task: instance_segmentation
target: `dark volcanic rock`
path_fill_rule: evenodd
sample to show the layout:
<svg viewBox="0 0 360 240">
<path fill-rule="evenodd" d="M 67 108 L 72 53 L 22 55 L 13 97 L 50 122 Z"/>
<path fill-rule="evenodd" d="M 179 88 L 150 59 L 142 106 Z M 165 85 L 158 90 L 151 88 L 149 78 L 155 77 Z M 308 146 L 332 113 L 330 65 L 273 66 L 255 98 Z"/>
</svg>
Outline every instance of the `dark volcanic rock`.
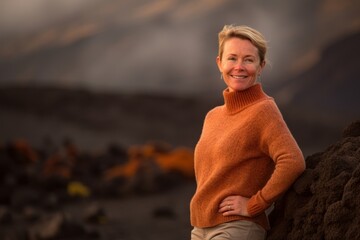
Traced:
<svg viewBox="0 0 360 240">
<path fill-rule="evenodd" d="M 88 223 L 99 224 L 103 224 L 107 222 L 108 218 L 106 214 L 104 209 L 98 204 L 96 203 L 94 203 L 85 208 L 83 215 L 84 215 L 84 220 Z"/>
<path fill-rule="evenodd" d="M 69 217 L 64 215 L 64 213 L 60 212 L 45 216 L 43 220 L 29 229 L 29 239 L 36 239 L 42 240 L 49 239 L 53 240 L 68 239 L 98 239 L 98 236 L 92 232 L 88 231 L 82 224 L 78 223 Z"/>
<path fill-rule="evenodd" d="M 343 131 L 343 135 L 344 139 L 346 137 L 356 137 L 360 136 L 360 121 L 356 121 L 352 123 Z"/>
<path fill-rule="evenodd" d="M 13 219 L 12 220 L 12 216 L 8 208 L 3 206 L 0 206 L 0 224 L 11 224 Z"/>
<path fill-rule="evenodd" d="M 360 239 L 360 168 L 360 121 L 352 123 L 344 132 L 342 139 L 321 153 L 314 154 L 306 159 L 308 169 L 304 173 L 294 184 L 292 188 L 278 202 L 275 209 L 270 217 L 272 228 L 267 239 L 279 240 L 326 239 Z"/>
</svg>

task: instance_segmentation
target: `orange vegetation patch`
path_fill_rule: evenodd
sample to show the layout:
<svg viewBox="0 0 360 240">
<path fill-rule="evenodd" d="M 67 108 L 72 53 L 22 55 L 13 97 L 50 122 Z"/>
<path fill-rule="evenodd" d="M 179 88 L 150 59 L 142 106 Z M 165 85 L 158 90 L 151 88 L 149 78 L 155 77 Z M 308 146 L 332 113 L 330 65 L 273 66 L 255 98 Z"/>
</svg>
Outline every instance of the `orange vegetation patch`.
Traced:
<svg viewBox="0 0 360 240">
<path fill-rule="evenodd" d="M 115 166 L 111 168 L 105 172 L 105 180 L 111 180 L 118 177 L 123 177 L 128 178 L 135 175 L 140 169 L 145 169 L 149 162 L 153 162 L 157 164 L 161 170 L 165 173 L 170 172 L 177 172 L 181 174 L 186 177 L 192 178 L 194 177 L 193 158 L 193 151 L 187 148 L 182 147 L 169 150 L 169 147 L 165 145 L 151 144 L 146 144 L 142 146 L 134 146 L 129 148 L 128 151 L 129 159 L 127 163 Z"/>
<path fill-rule="evenodd" d="M 111 168 L 105 172 L 105 180 L 111 180 L 118 177 L 125 177 L 127 178 L 135 175 L 139 168 L 140 164 L 138 160 L 136 159 L 134 159 L 129 161 L 125 164 L 118 165 Z"/>
<path fill-rule="evenodd" d="M 34 163 L 38 161 L 39 157 L 37 153 L 30 145 L 26 140 L 22 139 L 16 139 L 12 144 L 16 152 L 17 152 L 24 156 L 27 161 L 29 161 L 29 163 Z"/>
<path fill-rule="evenodd" d="M 58 154 L 55 154 L 51 156 L 45 161 L 43 168 L 43 173 L 45 177 L 56 176 L 57 176 L 69 179 L 71 176 L 72 170 L 72 166 L 71 162 L 67 159 L 62 157 Z"/>
<path fill-rule="evenodd" d="M 194 176 L 194 164 L 193 153 L 194 152 L 189 149 L 185 148 L 177 148 L 166 154 L 159 154 L 155 159 L 155 160 L 162 169 L 166 171 L 176 171 L 181 173 L 185 176 L 191 178 L 195 177 Z"/>
</svg>

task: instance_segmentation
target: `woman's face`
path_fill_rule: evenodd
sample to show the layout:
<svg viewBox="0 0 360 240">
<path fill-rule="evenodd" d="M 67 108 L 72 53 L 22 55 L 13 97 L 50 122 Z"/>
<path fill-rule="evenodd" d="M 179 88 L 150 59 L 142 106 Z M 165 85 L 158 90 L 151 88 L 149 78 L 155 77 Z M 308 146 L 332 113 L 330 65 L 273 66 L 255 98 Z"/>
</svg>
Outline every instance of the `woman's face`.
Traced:
<svg viewBox="0 0 360 240">
<path fill-rule="evenodd" d="M 258 75 L 260 75 L 265 63 L 260 64 L 260 58 L 258 53 L 258 49 L 248 40 L 241 39 L 236 37 L 234 37 L 227 40 L 224 44 L 223 54 L 221 60 L 219 55 L 217 58 L 217 64 L 222 75 L 225 83 L 228 87 L 230 91 L 241 91 L 246 89 L 254 85 L 257 79 Z"/>
</svg>

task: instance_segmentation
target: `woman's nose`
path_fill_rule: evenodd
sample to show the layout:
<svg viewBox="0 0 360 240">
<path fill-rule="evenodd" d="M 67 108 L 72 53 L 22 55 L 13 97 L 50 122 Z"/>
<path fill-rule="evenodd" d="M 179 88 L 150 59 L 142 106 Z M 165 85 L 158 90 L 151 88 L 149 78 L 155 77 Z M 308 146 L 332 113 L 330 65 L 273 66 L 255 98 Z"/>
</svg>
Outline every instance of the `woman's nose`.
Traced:
<svg viewBox="0 0 360 240">
<path fill-rule="evenodd" d="M 235 68 L 235 69 L 239 69 L 240 70 L 244 69 L 244 66 L 243 61 L 238 61 L 237 63 L 236 61 Z"/>
</svg>

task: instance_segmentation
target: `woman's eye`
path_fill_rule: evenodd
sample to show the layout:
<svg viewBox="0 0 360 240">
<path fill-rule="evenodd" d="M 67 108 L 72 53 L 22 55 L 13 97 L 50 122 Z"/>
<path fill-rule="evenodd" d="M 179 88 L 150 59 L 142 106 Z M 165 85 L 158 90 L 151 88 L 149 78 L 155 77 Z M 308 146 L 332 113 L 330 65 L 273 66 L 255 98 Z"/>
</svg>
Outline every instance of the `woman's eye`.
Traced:
<svg viewBox="0 0 360 240">
<path fill-rule="evenodd" d="M 252 59 L 245 59 L 244 61 L 247 63 L 253 63 L 255 61 Z"/>
<path fill-rule="evenodd" d="M 236 58 L 234 57 L 229 57 L 228 60 L 232 61 L 236 61 Z"/>
</svg>

